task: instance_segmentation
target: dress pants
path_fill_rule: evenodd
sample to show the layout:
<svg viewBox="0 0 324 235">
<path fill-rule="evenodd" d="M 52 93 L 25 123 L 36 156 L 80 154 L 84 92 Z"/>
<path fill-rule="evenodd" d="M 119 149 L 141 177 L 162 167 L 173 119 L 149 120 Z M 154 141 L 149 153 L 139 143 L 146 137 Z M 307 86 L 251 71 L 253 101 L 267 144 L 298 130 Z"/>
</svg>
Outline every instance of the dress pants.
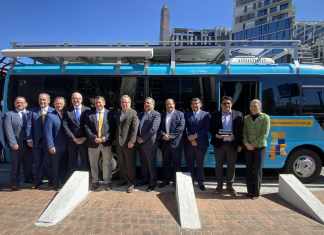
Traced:
<svg viewBox="0 0 324 235">
<path fill-rule="evenodd" d="M 249 194 L 251 194 L 254 196 L 258 196 L 260 195 L 260 191 L 262 179 L 262 173 L 263 163 L 265 155 L 265 148 L 261 148 L 251 151 L 247 150 L 245 156 L 246 154 L 246 162 L 247 166 L 246 171 L 247 169 L 246 176 L 247 190 Z"/>
<path fill-rule="evenodd" d="M 118 159 L 118 163 L 120 171 L 120 177 L 121 179 L 126 181 L 129 187 L 130 186 L 134 186 L 135 184 L 135 169 L 136 171 L 135 162 L 135 148 L 130 149 L 126 146 L 117 146 Z"/>
<path fill-rule="evenodd" d="M 215 148 L 215 152 L 216 172 L 216 179 L 219 186 L 222 186 L 224 180 L 223 171 L 223 165 L 226 161 L 227 165 L 226 180 L 227 184 L 233 184 L 235 176 L 235 165 L 237 158 L 237 150 L 236 146 L 231 143 L 222 143 L 222 144 L 216 147 Z"/>
<path fill-rule="evenodd" d="M 182 155 L 180 151 L 180 147 L 175 147 L 177 148 L 172 147 L 170 143 L 166 143 L 162 146 L 163 170 L 163 182 L 165 183 L 169 183 L 172 179 L 175 183 L 176 179 L 176 172 L 181 171 L 181 165 Z"/>
<path fill-rule="evenodd" d="M 204 159 L 207 149 L 208 148 L 201 148 L 198 146 L 193 146 L 189 143 L 187 143 L 185 147 L 185 156 L 188 169 L 191 174 L 193 180 L 196 179 L 199 185 L 203 185 L 204 181 Z M 197 173 L 195 178 L 195 171 L 194 173 L 195 166 L 195 162 L 197 168 L 196 173 Z"/>
<path fill-rule="evenodd" d="M 47 148 L 46 147 L 41 145 L 41 146 L 34 147 L 32 151 L 33 153 L 33 167 L 34 183 L 35 185 L 39 185 L 41 184 L 44 177 L 45 176 L 47 176 L 50 185 L 52 183 L 51 166 L 52 168 Z"/>
<path fill-rule="evenodd" d="M 112 155 L 111 146 L 104 146 L 103 144 L 99 144 L 99 146 L 94 148 L 90 147 L 88 149 L 88 153 L 91 171 L 92 183 L 98 183 L 99 181 L 99 164 L 100 154 L 102 157 L 102 172 L 104 183 L 105 184 L 107 184 L 111 183 L 112 173 Z"/>
<path fill-rule="evenodd" d="M 12 160 L 11 165 L 11 174 L 10 181 L 12 186 L 18 186 L 20 182 L 20 173 L 21 163 L 22 163 L 24 158 L 28 157 L 28 151 L 27 146 L 24 146 L 24 144 L 20 144 L 18 150 L 12 150 L 11 148 L 11 156 Z"/>
<path fill-rule="evenodd" d="M 143 180 L 144 182 L 148 182 L 150 187 L 151 186 L 155 186 L 156 184 L 156 177 L 155 160 L 157 148 L 156 145 L 145 144 L 139 146 L 139 151 L 141 164 L 141 168 Z"/>
<path fill-rule="evenodd" d="M 27 182 L 32 183 L 33 181 L 33 175 L 32 171 L 33 157 L 31 148 L 30 148 L 26 145 L 24 148 L 25 155 L 24 153 L 22 157 L 22 162 L 24 177 L 24 181 Z"/>
<path fill-rule="evenodd" d="M 48 154 L 48 158 L 50 159 L 51 171 L 52 181 L 54 186 L 58 188 L 60 184 L 61 178 L 61 170 L 62 172 L 61 165 L 61 160 L 64 159 L 65 153 L 65 149 L 56 149 L 57 152 L 54 155 Z"/>
<path fill-rule="evenodd" d="M 73 142 L 69 141 L 68 146 L 68 167 L 69 175 L 73 175 L 72 174 L 75 170 L 79 170 L 88 171 L 89 169 L 88 149 L 86 143 L 80 144 L 81 145 L 76 144 Z"/>
</svg>

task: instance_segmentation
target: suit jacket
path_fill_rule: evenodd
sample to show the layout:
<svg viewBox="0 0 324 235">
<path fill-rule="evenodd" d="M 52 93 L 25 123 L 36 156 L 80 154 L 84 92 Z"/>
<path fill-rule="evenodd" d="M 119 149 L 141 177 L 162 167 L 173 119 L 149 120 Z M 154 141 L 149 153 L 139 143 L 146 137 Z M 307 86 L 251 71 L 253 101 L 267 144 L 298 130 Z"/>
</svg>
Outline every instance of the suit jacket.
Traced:
<svg viewBox="0 0 324 235">
<path fill-rule="evenodd" d="M 157 135 L 160 125 L 161 121 L 161 117 L 160 113 L 154 110 L 152 110 L 148 115 L 144 112 L 142 112 L 139 116 L 139 128 L 137 133 L 138 137 L 142 138 L 144 142 L 143 141 L 142 145 L 148 145 L 153 146 L 156 142 Z"/>
<path fill-rule="evenodd" d="M 232 134 L 234 135 L 234 139 L 233 143 L 236 147 L 242 144 L 243 134 L 243 117 L 242 113 L 238 111 L 232 110 Z M 210 132 L 212 136 L 211 139 L 211 144 L 215 147 L 216 147 L 220 146 L 223 142 L 223 140 L 216 138 L 215 135 L 218 134 L 219 130 L 223 128 L 222 119 L 222 112 L 216 112 L 212 114 L 210 128 Z"/>
<path fill-rule="evenodd" d="M 186 138 L 188 142 L 189 142 L 187 138 L 188 136 L 193 134 L 197 134 L 198 138 L 196 139 L 199 148 L 203 149 L 207 148 L 209 144 L 209 140 L 208 136 L 210 123 L 210 115 L 209 113 L 202 110 L 200 110 L 196 117 L 195 117 L 193 112 L 190 112 L 186 113 L 185 117 L 186 123 Z"/>
<path fill-rule="evenodd" d="M 44 135 L 42 120 L 41 115 L 41 107 L 40 109 L 39 107 L 32 110 L 31 111 L 32 113 L 27 126 L 27 130 L 28 140 L 32 140 L 33 142 L 33 147 L 39 147 L 43 145 L 43 142 L 42 142 Z M 48 107 L 48 111 L 46 116 L 50 113 L 52 113 L 55 109 L 51 107 Z"/>
<path fill-rule="evenodd" d="M 88 112 L 88 114 L 85 121 L 84 129 L 89 141 L 88 143 L 90 147 L 94 148 L 99 146 L 99 144 L 95 143 L 95 138 L 99 137 L 98 136 L 98 125 L 97 114 L 96 109 L 92 111 Z M 111 113 L 106 109 L 104 109 L 103 124 L 101 131 L 101 136 L 105 138 L 105 140 L 102 144 L 105 146 L 108 146 L 112 144 L 113 132 L 113 121 Z"/>
<path fill-rule="evenodd" d="M 14 144 L 22 145 L 23 141 L 27 140 L 27 124 L 30 118 L 31 114 L 29 111 L 26 112 L 25 117 L 21 118 L 17 111 L 10 111 L 5 114 L 4 123 L 4 128 L 5 136 L 7 140 L 9 146 L 16 145 Z"/>
<path fill-rule="evenodd" d="M 174 148 L 178 147 L 181 143 L 181 141 L 185 127 L 185 120 L 184 115 L 181 111 L 175 110 L 171 118 L 170 123 L 170 129 L 169 131 L 171 135 L 173 135 L 174 138 L 167 142 L 162 139 L 162 134 L 167 132 L 166 131 L 166 124 L 165 126 L 166 118 L 166 113 L 163 113 L 161 120 L 160 130 L 159 132 L 159 136 L 161 140 L 162 145 L 167 144 L 171 144 L 171 147 L 175 147 Z"/>
<path fill-rule="evenodd" d="M 44 132 L 45 142 L 47 149 L 49 149 L 53 147 L 55 147 L 56 151 L 59 152 L 64 152 L 66 148 L 66 145 L 67 137 L 64 130 L 62 123 L 62 121 L 64 117 L 64 113 L 63 112 L 63 117 L 59 117 L 61 116 L 55 111 L 53 112 L 48 114 L 45 121 L 44 128 Z"/>
<path fill-rule="evenodd" d="M 66 133 L 70 141 L 72 141 L 74 137 L 75 138 L 85 137 L 86 135 L 84 131 L 84 125 L 87 114 L 90 110 L 90 108 L 82 105 L 80 119 L 80 121 L 78 121 L 75 115 L 74 108 L 75 107 L 72 107 L 68 110 L 67 111 L 64 119 L 63 120 L 63 126 Z"/>
<path fill-rule="evenodd" d="M 122 117 L 122 111 L 119 111 L 116 116 L 116 120 L 117 130 L 116 128 L 117 144 L 120 146 L 127 146 L 128 142 L 135 144 L 136 142 L 137 133 L 139 124 L 139 122 L 136 111 L 132 109 L 129 109 Z"/>
</svg>

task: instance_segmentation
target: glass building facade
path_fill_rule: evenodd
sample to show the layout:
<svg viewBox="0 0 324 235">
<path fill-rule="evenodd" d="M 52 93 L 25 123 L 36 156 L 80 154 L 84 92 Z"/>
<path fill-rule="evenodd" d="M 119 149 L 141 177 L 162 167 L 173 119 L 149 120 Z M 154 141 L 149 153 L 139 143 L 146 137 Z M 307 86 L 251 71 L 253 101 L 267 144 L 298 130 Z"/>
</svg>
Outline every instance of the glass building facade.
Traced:
<svg viewBox="0 0 324 235">
<path fill-rule="evenodd" d="M 293 39 L 293 33 L 295 17 L 292 0 L 235 0 L 234 9 L 234 21 L 232 39 L 235 40 L 288 40 Z"/>
</svg>

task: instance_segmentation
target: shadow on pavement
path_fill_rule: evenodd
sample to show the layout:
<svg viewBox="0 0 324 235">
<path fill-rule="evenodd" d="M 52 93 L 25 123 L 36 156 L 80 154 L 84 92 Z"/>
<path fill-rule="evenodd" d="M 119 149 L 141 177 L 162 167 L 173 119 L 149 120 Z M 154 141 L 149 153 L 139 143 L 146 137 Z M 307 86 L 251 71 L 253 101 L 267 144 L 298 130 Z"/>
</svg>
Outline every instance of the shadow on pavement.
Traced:
<svg viewBox="0 0 324 235">
<path fill-rule="evenodd" d="M 165 207 L 170 213 L 177 223 L 180 225 L 178 214 L 177 204 L 175 194 L 174 192 L 164 192 L 156 195 L 163 204 Z"/>
<path fill-rule="evenodd" d="M 278 193 L 270 193 L 272 194 L 268 194 L 262 195 L 262 197 L 267 199 L 271 201 L 289 209 L 297 213 L 304 215 L 306 217 L 316 221 L 316 220 L 299 209 L 291 205 L 287 202 L 282 199 L 279 195 Z"/>
</svg>

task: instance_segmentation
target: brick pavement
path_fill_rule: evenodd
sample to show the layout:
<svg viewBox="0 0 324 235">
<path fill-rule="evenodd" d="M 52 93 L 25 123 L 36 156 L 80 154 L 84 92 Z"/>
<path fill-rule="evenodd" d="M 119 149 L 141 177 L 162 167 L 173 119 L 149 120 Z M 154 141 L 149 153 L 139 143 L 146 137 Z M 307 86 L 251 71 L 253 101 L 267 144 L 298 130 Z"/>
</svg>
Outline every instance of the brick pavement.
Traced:
<svg viewBox="0 0 324 235">
<path fill-rule="evenodd" d="M 178 223 L 175 197 L 171 187 L 163 191 L 147 193 L 139 190 L 132 194 L 128 194 L 123 191 L 100 192 L 90 193 L 89 197 L 63 221 L 56 226 L 45 228 L 36 227 L 34 223 L 50 199 L 54 196 L 55 192 L 51 191 L 43 191 L 26 189 L 16 192 L 1 191 L 0 210 L 0 234 L 162 234 L 263 234 L 324 234 L 324 226 L 297 212 L 280 199 L 277 194 L 267 194 L 257 200 L 249 200 L 242 193 L 235 199 L 230 197 L 214 195 L 211 189 L 203 193 L 196 193 L 203 229 L 196 232 L 181 230 Z M 315 193 L 324 203 L 324 191 Z"/>
</svg>

